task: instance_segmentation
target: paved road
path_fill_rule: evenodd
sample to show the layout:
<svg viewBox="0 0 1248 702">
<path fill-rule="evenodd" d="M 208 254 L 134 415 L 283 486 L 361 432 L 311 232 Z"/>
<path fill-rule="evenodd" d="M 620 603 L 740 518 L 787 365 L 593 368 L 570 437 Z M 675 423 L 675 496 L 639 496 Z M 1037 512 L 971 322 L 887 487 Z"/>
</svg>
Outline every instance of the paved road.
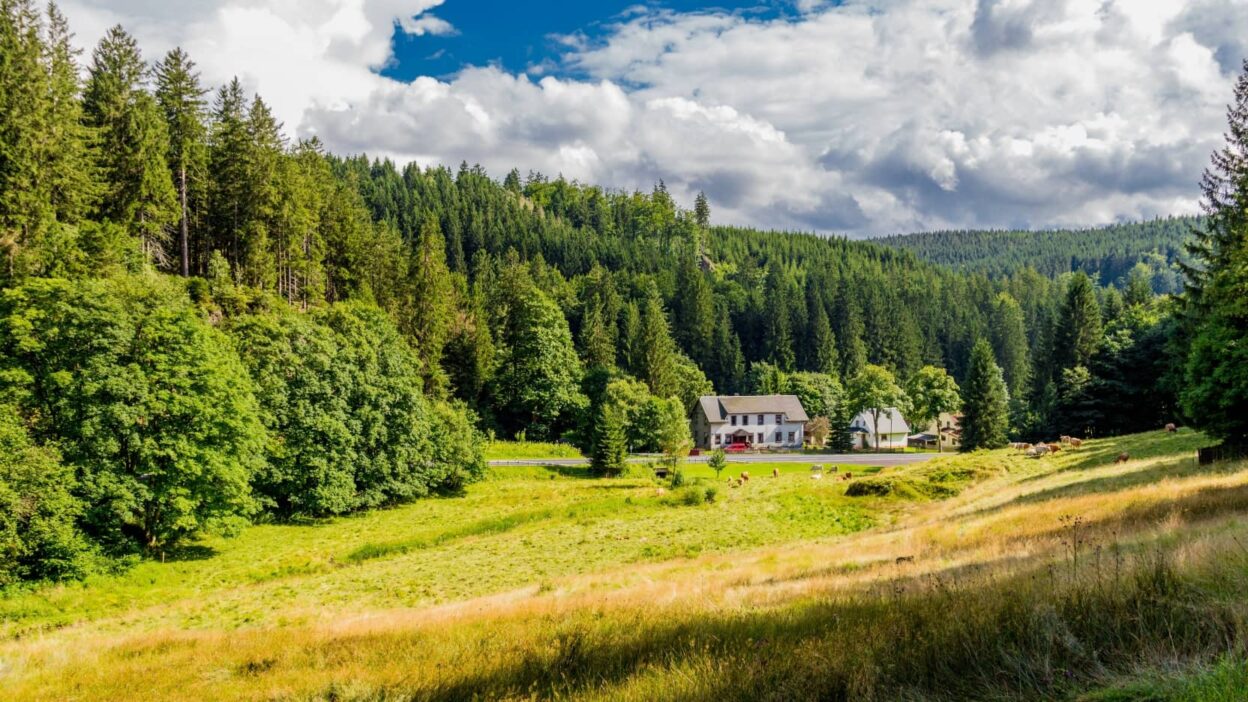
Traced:
<svg viewBox="0 0 1248 702">
<path fill-rule="evenodd" d="M 863 465 L 887 467 L 906 465 L 924 461 L 934 457 L 939 454 L 931 453 L 901 453 L 891 454 L 876 454 L 727 454 L 728 463 L 787 463 L 843 465 Z M 491 460 L 489 466 L 578 466 L 588 464 L 588 459 L 559 458 L 553 459 Z M 634 456 L 629 458 L 629 462 L 644 462 L 657 460 L 660 456 Z M 691 456 L 686 460 L 690 463 L 705 463 L 709 457 L 705 455 Z"/>
</svg>

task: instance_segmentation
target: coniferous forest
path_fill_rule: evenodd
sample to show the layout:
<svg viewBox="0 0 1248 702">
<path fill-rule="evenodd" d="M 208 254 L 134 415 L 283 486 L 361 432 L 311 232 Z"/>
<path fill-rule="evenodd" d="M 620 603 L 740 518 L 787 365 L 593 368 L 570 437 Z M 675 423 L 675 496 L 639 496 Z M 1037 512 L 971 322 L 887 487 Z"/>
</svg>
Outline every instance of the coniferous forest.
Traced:
<svg viewBox="0 0 1248 702">
<path fill-rule="evenodd" d="M 714 225 L 713 202 L 676 203 L 660 181 L 648 192 L 617 191 L 535 172 L 490 174 L 464 163 L 457 170 L 328 153 L 316 139 L 291 141 L 261 96 L 247 94 L 239 81 L 206 86 L 183 51 L 148 57 L 122 27 L 114 27 L 87 57 L 76 54 L 64 16 L 27 0 L 9 0 L 0 17 L 0 451 L 0 582 L 65 578 L 175 551 L 206 531 L 231 531 L 250 521 L 315 519 L 457 491 L 485 473 L 485 437 L 569 441 L 611 471 L 624 451 L 665 451 L 689 432 L 684 421 L 700 394 L 796 392 L 813 417 L 827 418 L 831 448 L 845 447 L 849 418 L 881 396 L 923 415 L 920 400 L 956 383 L 976 432 L 966 448 L 999 447 L 1007 437 L 1102 436 L 1151 429 L 1186 417 L 1226 438 L 1243 441 L 1244 360 L 1221 355 L 1230 340 L 1244 338 L 1244 214 L 1223 185 L 1244 182 L 1243 144 L 1231 144 L 1205 177 L 1209 215 L 1195 235 L 1187 294 L 1171 272 L 1177 239 L 1197 227 L 1184 219 L 1062 235 L 1034 235 L 1067 259 L 984 245 L 985 260 L 920 259 L 960 246 L 941 234 L 880 244 Z M 1248 82 L 1243 82 L 1231 117 L 1248 124 Z M 1066 241 L 1090 242 L 1071 257 Z M 964 235 L 991 241 L 1016 235 Z"/>
</svg>

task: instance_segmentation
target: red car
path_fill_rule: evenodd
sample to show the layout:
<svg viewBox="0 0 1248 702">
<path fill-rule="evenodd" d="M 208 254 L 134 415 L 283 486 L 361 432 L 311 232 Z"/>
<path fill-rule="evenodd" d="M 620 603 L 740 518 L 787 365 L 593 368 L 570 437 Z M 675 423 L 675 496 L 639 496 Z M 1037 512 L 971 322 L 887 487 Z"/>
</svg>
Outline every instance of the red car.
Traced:
<svg viewBox="0 0 1248 702">
<path fill-rule="evenodd" d="M 724 448 L 725 452 L 734 453 L 744 452 L 752 448 L 748 444 L 741 442 L 737 442 L 729 445 Z"/>
</svg>

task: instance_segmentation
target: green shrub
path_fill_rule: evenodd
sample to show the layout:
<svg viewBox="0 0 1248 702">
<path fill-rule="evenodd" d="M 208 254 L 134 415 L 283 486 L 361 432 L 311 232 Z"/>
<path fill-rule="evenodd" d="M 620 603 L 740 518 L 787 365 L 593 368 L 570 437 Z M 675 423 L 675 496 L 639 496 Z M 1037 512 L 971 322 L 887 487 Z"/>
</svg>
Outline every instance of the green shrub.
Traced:
<svg viewBox="0 0 1248 702">
<path fill-rule="evenodd" d="M 713 503 L 716 501 L 718 494 L 718 488 L 712 485 L 706 487 L 704 491 L 704 498 L 706 503 Z"/>
</svg>

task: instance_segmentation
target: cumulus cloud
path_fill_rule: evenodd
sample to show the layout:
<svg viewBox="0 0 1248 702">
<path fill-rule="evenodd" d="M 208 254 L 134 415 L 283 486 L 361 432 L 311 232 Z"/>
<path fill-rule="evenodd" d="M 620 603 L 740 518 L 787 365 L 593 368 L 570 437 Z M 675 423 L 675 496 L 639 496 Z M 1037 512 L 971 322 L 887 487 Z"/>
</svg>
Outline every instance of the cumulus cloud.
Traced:
<svg viewBox="0 0 1248 702">
<path fill-rule="evenodd" d="M 375 70 L 390 61 L 393 28 L 415 34 L 454 31 L 431 13 L 441 0 L 289 0 L 213 0 L 177 4 L 147 0 L 73 0 L 65 9 L 88 42 L 114 21 L 123 21 L 153 53 L 180 42 L 216 83 L 237 72 L 274 104 L 292 134 L 320 136 L 334 151 L 374 153 L 424 163 L 480 162 L 498 176 L 515 166 L 617 187 L 647 189 L 660 178 L 687 203 L 699 189 L 708 192 L 718 221 L 864 235 L 947 227 L 1082 225 L 1195 211 L 1197 178 L 1222 133 L 1224 105 L 1248 44 L 1248 6 L 1236 0 L 893 0 L 802 1 L 794 17 L 765 20 L 746 14 L 636 10 L 621 16 L 603 37 L 572 40 L 554 70 L 539 79 L 490 67 L 468 68 L 449 81 L 423 77 L 406 84 L 383 78 Z"/>
</svg>

